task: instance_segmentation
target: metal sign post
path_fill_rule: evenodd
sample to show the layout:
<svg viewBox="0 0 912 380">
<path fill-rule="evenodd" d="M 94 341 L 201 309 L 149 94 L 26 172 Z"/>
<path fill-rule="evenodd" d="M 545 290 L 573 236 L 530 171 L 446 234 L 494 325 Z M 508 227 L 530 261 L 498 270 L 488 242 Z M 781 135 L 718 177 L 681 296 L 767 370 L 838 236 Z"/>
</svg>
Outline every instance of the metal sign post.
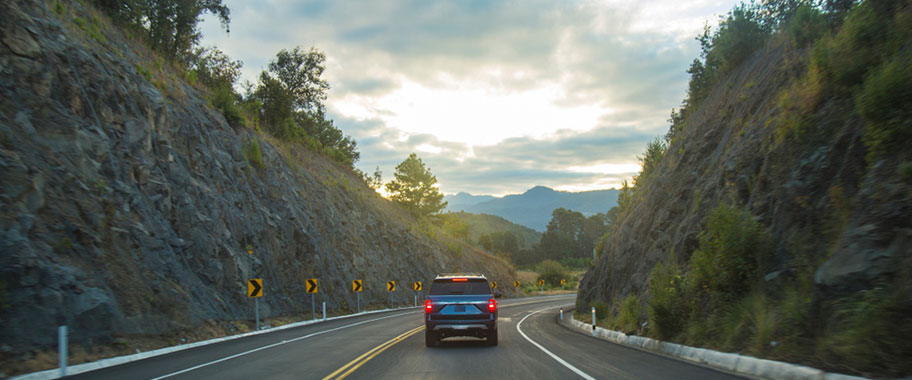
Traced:
<svg viewBox="0 0 912 380">
<path fill-rule="evenodd" d="M 362 280 L 353 280 L 352 283 L 352 289 L 356 294 L 357 304 L 357 308 L 359 314 L 361 312 L 360 303 L 360 294 L 363 290 L 362 284 Z"/>
<path fill-rule="evenodd" d="M 315 320 L 315 295 L 318 291 L 318 279 L 315 278 L 306 280 L 306 289 L 305 289 L 307 293 L 311 294 L 312 320 Z"/>
<path fill-rule="evenodd" d="M 248 282 L 248 297 L 251 297 L 255 299 L 255 326 L 256 330 L 260 329 L 259 317 L 258 306 L 258 298 L 263 296 L 263 292 L 262 279 L 249 279 Z"/>
</svg>

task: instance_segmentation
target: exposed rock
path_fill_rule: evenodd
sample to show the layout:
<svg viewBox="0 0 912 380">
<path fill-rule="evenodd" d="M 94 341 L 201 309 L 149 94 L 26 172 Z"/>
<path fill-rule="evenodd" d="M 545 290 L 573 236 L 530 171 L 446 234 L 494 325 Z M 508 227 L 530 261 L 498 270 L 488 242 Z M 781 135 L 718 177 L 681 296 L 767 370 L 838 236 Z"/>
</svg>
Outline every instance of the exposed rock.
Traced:
<svg viewBox="0 0 912 380">
<path fill-rule="evenodd" d="M 194 88 L 175 79 L 183 76 L 166 68 L 159 75 L 172 79 L 176 87 L 163 91 L 143 78 L 136 66 L 153 67 L 130 49 L 132 43 L 108 29 L 105 46 L 79 32 L 61 37 L 62 31 L 78 30 L 51 13 L 37 0 L 3 2 L 0 18 L 4 29 L 0 51 L 0 138 L 0 275 L 10 307 L 0 310 L 0 341 L 14 353 L 53 348 L 57 324 L 70 324 L 73 344 L 110 341 L 113 336 L 127 334 L 161 334 L 177 329 L 193 329 L 205 322 L 253 319 L 252 304 L 246 293 L 248 278 L 263 278 L 266 295 L 260 301 L 261 316 L 310 314 L 304 279 L 320 278 L 318 301 L 326 301 L 328 310 L 353 310 L 356 296 L 349 290 L 351 280 L 364 279 L 363 306 L 411 305 L 413 292 L 401 291 L 390 296 L 382 285 L 386 281 L 429 281 L 438 271 L 479 270 L 507 284 L 515 274 L 504 264 L 460 242 L 415 233 L 418 222 L 367 187 L 354 172 L 318 155 L 306 153 L 293 165 L 265 139 L 250 128 L 232 128 Z M 246 165 L 244 148 L 255 139 L 262 149 L 265 169 Z M 34 34 L 15 25 L 34 24 Z"/>
</svg>

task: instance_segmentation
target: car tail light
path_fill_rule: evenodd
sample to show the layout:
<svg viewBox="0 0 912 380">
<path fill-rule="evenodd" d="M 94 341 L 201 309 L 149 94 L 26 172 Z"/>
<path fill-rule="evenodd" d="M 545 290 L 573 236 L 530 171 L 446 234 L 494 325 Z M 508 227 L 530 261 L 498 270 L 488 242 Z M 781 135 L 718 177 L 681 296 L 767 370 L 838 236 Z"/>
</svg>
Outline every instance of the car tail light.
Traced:
<svg viewBox="0 0 912 380">
<path fill-rule="evenodd" d="M 430 300 L 426 300 L 425 303 L 425 311 L 428 315 L 429 314 L 432 312 L 433 306 Z"/>
<path fill-rule="evenodd" d="M 455 282 L 467 282 L 467 279 L 465 278 L 453 278 L 452 281 Z"/>
<path fill-rule="evenodd" d="M 496 301 L 493 299 L 489 299 L 488 304 L 488 308 L 491 313 L 495 312 L 496 308 Z"/>
</svg>

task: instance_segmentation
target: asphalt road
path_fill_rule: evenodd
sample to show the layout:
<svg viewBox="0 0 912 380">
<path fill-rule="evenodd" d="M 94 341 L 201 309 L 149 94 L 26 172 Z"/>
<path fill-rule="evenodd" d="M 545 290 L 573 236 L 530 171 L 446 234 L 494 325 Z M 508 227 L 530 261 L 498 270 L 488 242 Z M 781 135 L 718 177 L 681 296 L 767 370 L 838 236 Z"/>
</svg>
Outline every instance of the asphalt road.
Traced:
<svg viewBox="0 0 912 380">
<path fill-rule="evenodd" d="M 488 347 L 483 340 L 470 338 L 447 338 L 437 348 L 424 347 L 422 310 L 391 312 L 330 321 L 208 345 L 69 377 L 68 379 L 418 379 L 733 379 L 738 377 L 680 361 L 614 344 L 565 328 L 557 323 L 558 307 L 573 305 L 576 295 L 505 300 L 499 303 L 499 346 Z"/>
</svg>

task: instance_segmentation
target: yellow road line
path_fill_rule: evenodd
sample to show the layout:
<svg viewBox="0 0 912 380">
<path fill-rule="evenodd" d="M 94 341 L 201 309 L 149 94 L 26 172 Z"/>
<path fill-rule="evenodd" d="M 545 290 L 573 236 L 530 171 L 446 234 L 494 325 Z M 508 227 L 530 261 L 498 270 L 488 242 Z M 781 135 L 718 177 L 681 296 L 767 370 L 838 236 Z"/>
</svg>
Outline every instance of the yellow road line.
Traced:
<svg viewBox="0 0 912 380">
<path fill-rule="evenodd" d="M 386 349 L 399 342 L 423 330 L 424 326 L 422 325 L 406 332 L 378 346 L 363 354 L 357 358 L 343 366 L 324 378 L 323 380 L 333 379 L 338 380 L 345 378 L 364 364 L 378 355 Z M 338 377 L 333 377 L 338 375 Z"/>
</svg>

